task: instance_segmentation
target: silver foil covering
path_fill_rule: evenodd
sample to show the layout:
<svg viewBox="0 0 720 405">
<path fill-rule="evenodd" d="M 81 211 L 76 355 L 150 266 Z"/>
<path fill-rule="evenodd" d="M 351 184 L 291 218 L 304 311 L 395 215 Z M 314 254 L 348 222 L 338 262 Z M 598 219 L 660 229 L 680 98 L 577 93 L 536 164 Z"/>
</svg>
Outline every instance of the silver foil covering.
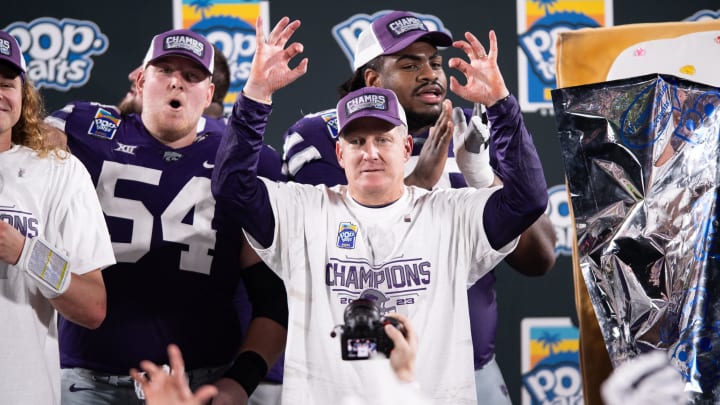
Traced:
<svg viewBox="0 0 720 405">
<path fill-rule="evenodd" d="M 720 156 L 720 94 L 717 88 L 662 75 L 652 75 L 635 78 L 555 90 L 552 94 L 566 175 L 577 235 L 579 263 L 612 361 L 615 366 L 640 353 L 657 349 L 664 350 L 687 381 L 686 389 L 693 393 L 693 404 L 720 403 L 720 291 L 718 219 L 718 160 Z"/>
</svg>

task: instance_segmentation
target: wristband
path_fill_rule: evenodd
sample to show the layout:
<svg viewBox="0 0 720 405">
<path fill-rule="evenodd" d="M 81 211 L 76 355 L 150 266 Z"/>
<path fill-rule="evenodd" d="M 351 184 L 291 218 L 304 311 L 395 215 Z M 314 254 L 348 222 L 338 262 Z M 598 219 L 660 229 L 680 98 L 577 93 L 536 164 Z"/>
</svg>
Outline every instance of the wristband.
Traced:
<svg viewBox="0 0 720 405">
<path fill-rule="evenodd" d="M 244 389 L 249 397 L 266 375 L 268 370 L 268 366 L 262 356 L 256 352 L 252 351 L 245 351 L 240 353 L 228 371 L 223 376 L 229 378 L 239 383 Z"/>
<path fill-rule="evenodd" d="M 69 287 L 71 276 L 68 258 L 57 249 L 53 247 L 47 242 L 39 237 L 33 238 L 26 238 L 18 263 L 18 268 L 22 270 L 34 283 L 45 298 L 51 299 L 56 298 L 65 292 Z"/>
<path fill-rule="evenodd" d="M 509 93 L 508 95 L 494 103 L 492 106 L 493 107 L 499 106 L 505 103 L 510 97 L 512 93 Z"/>
</svg>

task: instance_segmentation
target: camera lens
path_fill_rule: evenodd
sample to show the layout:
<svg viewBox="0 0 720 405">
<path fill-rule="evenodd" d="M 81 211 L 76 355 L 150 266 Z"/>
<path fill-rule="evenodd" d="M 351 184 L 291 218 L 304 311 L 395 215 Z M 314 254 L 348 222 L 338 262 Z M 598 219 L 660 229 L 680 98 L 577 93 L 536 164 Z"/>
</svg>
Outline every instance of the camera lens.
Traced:
<svg viewBox="0 0 720 405">
<path fill-rule="evenodd" d="M 380 317 L 379 310 L 373 301 L 366 299 L 357 299 L 350 303 L 346 308 L 344 312 L 345 325 L 352 329 L 364 328 L 371 329 L 374 324 L 379 321 Z"/>
</svg>

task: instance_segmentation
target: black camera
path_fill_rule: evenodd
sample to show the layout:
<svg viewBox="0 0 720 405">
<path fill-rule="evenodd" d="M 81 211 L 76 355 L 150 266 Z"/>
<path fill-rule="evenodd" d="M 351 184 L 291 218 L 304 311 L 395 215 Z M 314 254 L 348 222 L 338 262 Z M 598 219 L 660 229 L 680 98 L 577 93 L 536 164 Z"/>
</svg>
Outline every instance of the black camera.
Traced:
<svg viewBox="0 0 720 405">
<path fill-rule="evenodd" d="M 391 324 L 404 333 L 404 329 L 401 323 L 394 318 L 381 316 L 379 308 L 374 301 L 364 298 L 360 298 L 349 303 L 344 312 L 344 324 L 336 327 L 341 329 L 340 340 L 342 356 L 342 360 L 363 360 L 371 358 L 375 353 L 384 353 L 389 359 L 390 353 L 394 346 L 393 342 L 384 331 L 384 325 Z M 330 336 L 335 337 L 337 334 L 334 329 Z"/>
</svg>

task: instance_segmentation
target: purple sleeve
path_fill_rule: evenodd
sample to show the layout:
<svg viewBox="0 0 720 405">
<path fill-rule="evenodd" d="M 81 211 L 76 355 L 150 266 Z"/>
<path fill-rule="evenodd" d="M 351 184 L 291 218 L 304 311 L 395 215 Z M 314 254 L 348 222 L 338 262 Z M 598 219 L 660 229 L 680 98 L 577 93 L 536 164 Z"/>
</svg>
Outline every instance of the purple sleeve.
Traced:
<svg viewBox="0 0 720 405">
<path fill-rule="evenodd" d="M 317 160 L 307 164 L 300 169 L 294 177 L 294 181 L 299 183 L 316 185 L 320 184 L 324 184 L 330 187 L 340 184 L 347 184 L 345 174 L 342 170 L 337 170 L 336 166 L 324 161 Z"/>
<path fill-rule="evenodd" d="M 257 170 L 263 143 L 263 135 L 272 107 L 246 98 L 240 94 L 235 104 L 217 154 L 212 177 L 212 192 L 215 198 L 238 210 L 240 225 L 264 247 L 271 246 L 274 234 L 274 218 L 266 186 L 258 177 Z"/>
<path fill-rule="evenodd" d="M 491 152 L 497 163 L 496 169 L 503 181 L 504 187 L 489 197 L 483 216 L 483 222 L 489 242 L 494 249 L 501 248 L 518 236 L 543 214 L 547 206 L 547 187 L 541 163 L 531 137 L 524 124 L 520 108 L 514 96 L 510 96 L 507 100 L 488 108 L 488 116 L 491 123 Z"/>
</svg>

